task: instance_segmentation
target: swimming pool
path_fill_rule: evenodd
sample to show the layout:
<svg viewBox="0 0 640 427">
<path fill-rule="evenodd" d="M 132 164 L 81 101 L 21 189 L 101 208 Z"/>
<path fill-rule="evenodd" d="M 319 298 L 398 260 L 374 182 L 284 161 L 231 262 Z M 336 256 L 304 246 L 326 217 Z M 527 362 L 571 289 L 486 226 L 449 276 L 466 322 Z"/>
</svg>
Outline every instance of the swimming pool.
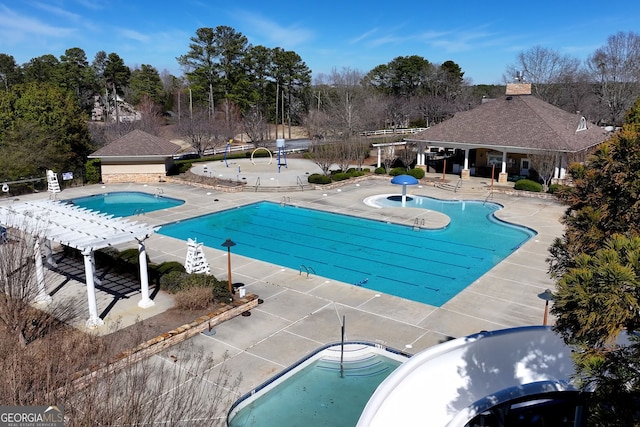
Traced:
<svg viewBox="0 0 640 427">
<path fill-rule="evenodd" d="M 502 207 L 498 204 L 469 201 L 446 201 L 433 199 L 429 209 L 440 210 L 452 219 L 448 227 L 437 230 L 417 230 L 409 226 L 269 202 L 259 202 L 162 226 L 158 233 L 183 240 L 192 238 L 210 247 L 220 249 L 221 242 L 230 237 L 236 244 L 233 252 L 252 258 L 295 269 L 309 270 L 317 275 L 364 287 L 400 297 L 436 306 L 442 305 L 514 251 L 536 233 L 531 230 L 499 221 L 491 214 Z"/>
<path fill-rule="evenodd" d="M 344 361 L 342 371 L 340 365 L 340 345 L 329 345 L 311 355 L 239 399 L 231 408 L 228 418 L 228 427 L 246 426 L 275 427 L 303 426 L 307 427 L 326 426 L 338 427 L 355 425 L 368 401 L 380 383 L 409 357 L 396 351 L 381 349 L 367 343 L 345 343 Z"/>
<path fill-rule="evenodd" d="M 182 205 L 185 201 L 173 198 L 141 192 L 111 192 L 67 200 L 68 202 L 83 208 L 89 209 L 113 215 L 117 217 L 124 217 L 136 215 L 169 208 Z"/>
</svg>

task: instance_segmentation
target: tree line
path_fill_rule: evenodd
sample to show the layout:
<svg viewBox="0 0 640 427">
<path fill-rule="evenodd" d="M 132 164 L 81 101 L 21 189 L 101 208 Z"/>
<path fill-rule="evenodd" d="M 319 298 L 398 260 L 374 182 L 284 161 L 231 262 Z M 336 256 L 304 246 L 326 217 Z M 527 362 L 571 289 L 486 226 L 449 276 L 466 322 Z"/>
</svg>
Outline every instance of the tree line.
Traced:
<svg viewBox="0 0 640 427">
<path fill-rule="evenodd" d="M 278 138 L 291 138 L 291 126 L 305 127 L 310 137 L 325 141 L 349 141 L 365 130 L 400 127 L 425 127 L 438 123 L 459 111 L 470 109 L 487 99 L 505 94 L 503 85 L 474 85 L 464 78 L 465 72 L 452 59 L 438 65 L 419 55 L 399 56 L 366 72 L 345 68 L 314 76 L 297 52 L 250 44 L 246 36 L 227 26 L 198 28 L 191 38 L 188 51 L 175 59 L 183 71 L 183 76 L 175 76 L 165 70 L 160 72 L 150 63 L 129 67 L 117 53 L 98 52 L 90 63 L 81 47 L 69 48 L 58 58 L 48 53 L 19 66 L 11 55 L 0 52 L 0 100 L 4 126 L 0 134 L 0 151 L 14 149 L 27 137 L 43 146 L 53 140 L 71 154 L 51 164 L 51 168 L 78 168 L 85 154 L 136 128 L 158 135 L 167 121 L 176 124 L 178 134 L 190 143 L 198 154 L 222 145 L 242 133 L 257 146 L 263 146 Z M 505 83 L 514 79 L 531 83 L 535 95 L 568 111 L 579 112 L 590 120 L 605 125 L 619 125 L 640 92 L 640 36 L 630 32 L 614 34 L 584 62 L 539 45 L 519 54 L 515 63 L 507 66 L 503 78 Z M 64 110 L 61 114 L 72 114 L 90 123 L 90 134 L 76 128 L 76 146 L 72 147 L 56 132 L 49 132 L 50 123 L 38 123 L 40 136 L 36 138 L 34 126 L 21 110 L 28 110 L 32 99 L 16 102 L 23 96 L 32 96 L 34 91 L 54 92 Z M 141 119 L 127 122 L 118 116 L 124 101 L 135 106 Z M 97 104 L 105 110 L 97 125 L 88 119 Z M 34 174 L 33 170 L 14 171 L 0 177 L 6 179 Z M 44 152 L 48 150 L 30 146 L 30 152 Z M 48 108 L 58 108 L 50 98 Z M 283 125 L 274 134 L 273 124 Z"/>
</svg>

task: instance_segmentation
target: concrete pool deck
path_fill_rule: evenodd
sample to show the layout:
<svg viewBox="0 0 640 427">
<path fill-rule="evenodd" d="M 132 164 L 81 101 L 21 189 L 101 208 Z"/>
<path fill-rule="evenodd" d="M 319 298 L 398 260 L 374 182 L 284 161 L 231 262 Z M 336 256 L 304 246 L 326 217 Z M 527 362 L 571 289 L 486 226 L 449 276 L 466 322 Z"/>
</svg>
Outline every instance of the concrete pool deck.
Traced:
<svg viewBox="0 0 640 427">
<path fill-rule="evenodd" d="M 495 214 L 500 219 L 530 227 L 539 233 L 506 259 L 441 307 L 434 307 L 290 269 L 243 257 L 232 252 L 233 281 L 244 283 L 248 292 L 256 294 L 264 301 L 248 317 L 240 316 L 216 326 L 214 335 L 198 335 L 186 343 L 154 357 L 168 358 L 170 354 L 201 350 L 214 359 L 206 374 L 213 376 L 224 366 L 234 375 L 241 374 L 240 394 L 246 393 L 289 365 L 322 345 L 339 341 L 342 316 L 346 318 L 346 339 L 379 343 L 413 354 L 454 337 L 466 336 L 481 331 L 542 324 L 545 302 L 538 295 L 555 286 L 547 273 L 547 250 L 555 238 L 561 236 L 564 228 L 559 220 L 565 208 L 554 200 L 531 197 L 517 197 L 495 192 L 489 199 L 505 207 Z M 378 194 L 400 193 L 401 189 L 386 180 L 372 179 L 355 184 L 350 183 L 333 190 L 228 193 L 172 183 L 95 185 L 64 190 L 57 198 L 64 199 L 111 191 L 142 191 L 153 193 L 159 189 L 165 195 L 186 200 L 184 205 L 131 218 L 149 224 L 158 225 L 263 200 L 362 216 L 412 225 L 419 212 L 415 209 L 377 210 L 364 204 L 364 198 Z M 408 194 L 450 199 L 486 200 L 489 196 L 489 179 L 473 178 L 455 192 L 427 184 L 408 188 Z M 172 305 L 161 292 L 156 306 L 145 310 L 137 307 L 138 295 L 114 303 L 105 321 L 107 327 L 112 319 L 118 319 L 123 327 L 139 318 L 166 309 Z M 147 240 L 147 251 L 153 263 L 173 260 L 184 262 L 187 250 L 186 243 L 157 234 Z M 203 248 L 213 275 L 222 280 L 227 278 L 227 255 L 224 248 Z M 20 200 L 48 197 L 41 195 L 19 196 Z M 80 298 L 86 305 L 86 295 L 79 286 Z M 108 296 L 101 295 L 104 304 L 109 304 Z M 454 184 L 458 177 L 447 176 Z M 233 402 L 239 395 L 228 396 Z"/>
</svg>

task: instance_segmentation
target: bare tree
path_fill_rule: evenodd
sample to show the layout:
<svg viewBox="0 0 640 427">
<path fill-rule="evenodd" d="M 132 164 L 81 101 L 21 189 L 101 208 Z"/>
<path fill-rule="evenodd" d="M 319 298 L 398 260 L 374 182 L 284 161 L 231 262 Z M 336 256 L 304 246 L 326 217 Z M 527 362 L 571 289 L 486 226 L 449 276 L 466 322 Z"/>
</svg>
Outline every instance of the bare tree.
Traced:
<svg viewBox="0 0 640 427">
<path fill-rule="evenodd" d="M 509 65 L 507 68 L 507 74 L 504 79 L 507 83 L 515 80 L 513 79 L 525 80 L 532 84 L 532 89 L 534 94 L 545 101 L 554 105 L 558 105 L 559 101 L 564 95 L 562 89 L 564 88 L 560 83 L 568 76 L 576 75 L 580 65 L 580 60 L 567 55 L 563 55 L 554 50 L 540 46 L 534 46 L 518 55 L 516 64 Z"/>
<path fill-rule="evenodd" d="M 338 150 L 335 144 L 316 141 L 312 141 L 309 147 L 309 153 L 312 159 L 321 169 L 325 175 L 328 173 L 332 165 L 336 164 L 339 159 L 338 154 Z"/>
<path fill-rule="evenodd" d="M 625 113 L 640 95 L 640 35 L 632 32 L 621 32 L 609 37 L 606 44 L 596 50 L 587 60 L 587 65 L 592 75 L 593 81 L 598 83 L 597 95 L 606 113 L 604 120 L 607 124 L 618 125 L 622 123 Z"/>
<path fill-rule="evenodd" d="M 383 160 L 382 162 L 386 171 L 387 175 L 388 174 L 394 161 L 396 160 L 397 156 L 395 151 L 395 147 L 392 145 L 390 146 L 385 147 L 382 151 Z"/>
<path fill-rule="evenodd" d="M 237 105 L 228 99 L 224 99 L 221 103 L 219 110 L 214 116 L 213 127 L 217 132 L 216 136 L 220 142 L 224 143 L 235 138 L 236 134 L 238 134 L 242 127 L 240 110 Z"/>
<path fill-rule="evenodd" d="M 224 129 L 224 125 L 215 119 L 215 117 L 212 118 L 207 110 L 198 110 L 193 113 L 192 117 L 186 117 L 182 118 L 178 126 L 178 131 L 190 144 L 196 151 L 199 157 L 203 156 L 206 150 L 214 149 L 217 147 L 222 146 L 225 142 L 223 135 Z"/>
<path fill-rule="evenodd" d="M 10 239 L 5 243 L 0 243 L 0 326 L 5 336 L 18 341 L 23 347 L 43 334 L 53 327 L 55 323 L 68 321 L 76 316 L 77 312 L 74 308 L 74 301 L 59 301 L 51 302 L 45 288 L 46 279 L 40 248 L 42 244 L 39 237 L 30 235 L 11 228 L 8 233 Z M 37 302 L 41 307 L 34 306 Z"/>
<path fill-rule="evenodd" d="M 558 161 L 558 154 L 554 151 L 537 151 L 528 153 L 528 158 L 530 159 L 532 168 L 533 168 L 543 182 L 543 187 L 544 191 L 547 191 L 550 183 L 554 175 L 556 166 Z"/>
<path fill-rule="evenodd" d="M 257 105 L 253 105 L 244 116 L 242 122 L 244 131 L 247 135 L 255 147 L 265 147 L 268 143 L 267 139 L 269 134 L 268 124 L 261 110 Z"/>
<path fill-rule="evenodd" d="M 163 125 L 162 110 L 161 106 L 154 102 L 151 98 L 146 95 L 143 95 L 141 100 L 136 109 L 141 115 L 141 120 L 135 122 L 135 127 L 149 134 L 157 136 L 160 134 L 160 129 Z"/>
<path fill-rule="evenodd" d="M 362 73 L 345 67 L 342 71 L 333 70 L 331 74 L 326 76 L 327 80 L 320 89 L 323 93 L 321 110 L 325 113 L 327 120 L 323 120 L 323 125 L 329 138 L 346 140 L 364 130 L 364 118 L 363 113 L 366 96 L 364 88 L 360 84 Z M 316 117 L 322 117 L 318 113 Z"/>
<path fill-rule="evenodd" d="M 63 391 L 64 395 L 59 397 L 66 401 L 65 414 L 70 420 L 69 426 L 106 425 L 151 425 L 158 424 L 170 426 L 191 425 L 226 425 L 226 410 L 237 395 L 237 391 L 242 376 L 233 377 L 225 363 L 228 357 L 225 353 L 221 362 L 205 355 L 203 350 L 191 345 L 187 345 L 122 368 L 113 365 L 84 387 L 79 390 L 70 387 Z"/>
<path fill-rule="evenodd" d="M 232 375 L 225 365 L 226 355 L 215 360 L 205 355 L 204 350 L 187 343 L 178 348 L 166 349 L 164 354 L 145 358 L 143 353 L 136 361 L 113 356 L 109 343 L 114 341 L 140 343 L 141 329 L 135 329 L 132 338 L 126 330 L 113 331 L 116 337 L 94 335 L 68 325 L 79 313 L 72 308 L 82 306 L 72 297 L 60 298 L 60 303 L 50 302 L 46 304 L 38 301 L 44 301 L 38 269 L 41 258 L 37 249 L 39 241 L 36 236 L 40 227 L 33 227 L 34 237 L 10 228 L 7 241 L 0 245 L 0 373 L 0 402 L 5 405 L 38 405 L 53 403 L 63 406 L 70 426 L 106 425 L 145 425 L 160 424 L 170 426 L 195 425 L 224 425 L 226 409 L 236 396 L 241 377 Z"/>
<path fill-rule="evenodd" d="M 371 144 L 366 138 L 362 137 L 358 137 L 357 139 L 350 141 L 351 149 L 353 153 L 353 159 L 357 167 L 357 168 L 361 170 L 365 159 L 369 156 L 370 152 Z"/>
<path fill-rule="evenodd" d="M 396 150 L 398 157 L 403 164 L 406 169 L 409 169 L 412 163 L 416 158 L 416 152 L 414 146 L 405 145 L 402 149 Z"/>
</svg>

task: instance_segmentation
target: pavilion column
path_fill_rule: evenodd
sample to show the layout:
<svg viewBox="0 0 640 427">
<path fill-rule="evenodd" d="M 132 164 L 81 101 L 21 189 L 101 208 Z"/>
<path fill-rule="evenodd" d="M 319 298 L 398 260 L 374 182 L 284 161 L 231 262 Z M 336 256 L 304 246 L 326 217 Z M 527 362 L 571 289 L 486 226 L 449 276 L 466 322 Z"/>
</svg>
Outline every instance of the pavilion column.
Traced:
<svg viewBox="0 0 640 427">
<path fill-rule="evenodd" d="M 94 272 L 93 254 L 93 250 L 89 249 L 85 249 L 83 252 L 85 271 L 85 276 L 89 310 L 89 318 L 86 323 L 87 327 L 91 328 L 95 328 L 104 324 L 104 321 L 98 316 L 94 278 L 95 270 Z"/>
<path fill-rule="evenodd" d="M 461 179 L 465 180 L 469 180 L 470 179 L 469 160 L 469 149 L 465 147 L 464 154 L 464 160 L 463 169 L 461 172 Z"/>
<path fill-rule="evenodd" d="M 426 170 L 425 163 L 425 154 L 424 152 L 425 148 L 424 144 L 420 143 L 417 143 L 416 146 L 417 155 L 416 156 L 416 167 L 419 167 L 425 170 Z"/>
<path fill-rule="evenodd" d="M 501 171 L 499 175 L 498 182 L 498 183 L 502 184 L 506 184 L 508 175 L 507 172 L 507 151 L 503 151 L 502 154 Z"/>
<path fill-rule="evenodd" d="M 378 168 L 381 167 L 381 147 L 377 147 L 377 166 Z"/>
<path fill-rule="evenodd" d="M 155 305 L 154 301 L 150 299 L 149 286 L 148 273 L 146 255 L 146 249 L 143 241 L 138 241 L 139 255 L 140 276 L 141 286 L 141 301 L 139 301 L 138 306 L 142 308 L 147 308 Z"/>
<path fill-rule="evenodd" d="M 35 267 L 36 280 L 37 290 L 37 294 L 35 298 L 35 302 L 49 303 L 52 299 L 50 295 L 47 294 L 45 283 L 43 262 L 42 261 L 42 252 L 41 254 L 39 239 L 36 237 L 34 245 Z"/>
<path fill-rule="evenodd" d="M 560 156 L 560 164 L 559 179 L 564 179 L 566 178 L 566 174 L 568 162 L 566 153 L 561 153 Z"/>
</svg>

